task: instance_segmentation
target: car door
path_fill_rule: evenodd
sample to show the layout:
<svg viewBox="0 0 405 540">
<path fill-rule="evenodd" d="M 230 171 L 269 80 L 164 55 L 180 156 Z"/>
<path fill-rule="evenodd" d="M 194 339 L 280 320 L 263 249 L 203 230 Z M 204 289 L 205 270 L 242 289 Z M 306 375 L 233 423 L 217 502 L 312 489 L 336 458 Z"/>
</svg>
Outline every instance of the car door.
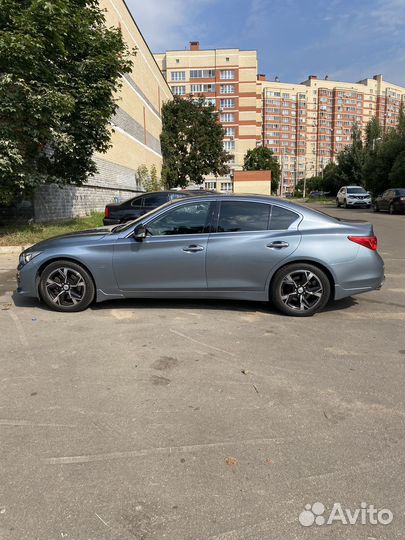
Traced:
<svg viewBox="0 0 405 540">
<path fill-rule="evenodd" d="M 302 216 L 285 208 L 265 202 L 255 202 L 239 200 L 231 201 L 220 201 L 215 230 L 210 234 L 207 253 L 207 282 L 209 290 L 236 291 L 256 290 L 261 291 L 265 289 L 268 277 L 272 268 L 293 253 L 298 248 L 301 238 L 297 227 Z"/>
<path fill-rule="evenodd" d="M 214 203 L 210 201 L 186 202 L 180 201 L 173 207 L 169 207 L 164 211 L 156 216 L 148 217 L 145 223 L 148 233 L 147 237 L 141 241 L 133 238 L 132 236 L 118 239 L 114 248 L 113 263 L 114 271 L 118 286 L 122 290 L 129 296 L 140 292 L 151 291 L 162 291 L 171 292 L 193 290 L 207 290 L 205 266 L 206 251 Z"/>
</svg>

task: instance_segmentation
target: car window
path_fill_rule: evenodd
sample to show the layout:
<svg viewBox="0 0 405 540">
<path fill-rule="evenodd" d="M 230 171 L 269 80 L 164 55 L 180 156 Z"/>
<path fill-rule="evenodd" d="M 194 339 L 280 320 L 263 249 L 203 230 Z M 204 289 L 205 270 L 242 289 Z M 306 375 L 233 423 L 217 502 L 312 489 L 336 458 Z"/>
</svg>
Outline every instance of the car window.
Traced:
<svg viewBox="0 0 405 540">
<path fill-rule="evenodd" d="M 396 196 L 405 196 L 405 189 L 397 189 L 396 191 L 395 189 Z"/>
<path fill-rule="evenodd" d="M 267 230 L 269 222 L 270 208 L 270 204 L 252 202 L 236 201 L 221 201 L 217 232 L 233 232 L 252 231 Z"/>
<path fill-rule="evenodd" d="M 272 208 L 269 230 L 285 230 L 289 228 L 289 226 L 299 218 L 299 215 L 294 212 L 278 206 L 274 205 Z"/>
<path fill-rule="evenodd" d="M 131 201 L 131 206 L 134 207 L 141 207 L 143 205 L 143 201 L 144 197 L 137 197 Z"/>
<path fill-rule="evenodd" d="M 361 187 L 353 187 L 351 188 L 347 188 L 347 192 L 349 193 L 358 194 L 365 194 L 367 193 L 365 189 Z"/>
<path fill-rule="evenodd" d="M 163 204 L 168 201 L 168 194 L 166 193 L 162 193 L 160 194 L 156 194 L 146 195 L 144 198 L 144 206 L 147 207 L 157 207 Z"/>
<path fill-rule="evenodd" d="M 208 202 L 198 202 L 179 206 L 167 212 L 153 221 L 147 224 L 147 229 L 150 234 L 154 236 L 166 235 L 197 234 L 208 232 L 210 217 L 210 208 L 212 203 Z"/>
</svg>

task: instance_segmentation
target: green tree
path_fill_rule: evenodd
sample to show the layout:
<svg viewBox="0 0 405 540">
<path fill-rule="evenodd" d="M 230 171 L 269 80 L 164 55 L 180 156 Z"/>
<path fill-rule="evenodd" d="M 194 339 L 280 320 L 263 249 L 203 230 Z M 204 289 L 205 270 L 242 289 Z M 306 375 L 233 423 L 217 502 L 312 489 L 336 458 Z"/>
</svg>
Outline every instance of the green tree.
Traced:
<svg viewBox="0 0 405 540">
<path fill-rule="evenodd" d="M 48 183 L 81 185 L 88 177 L 96 172 L 96 166 L 92 156 L 95 151 L 104 152 L 108 149 L 111 132 L 108 123 L 116 109 L 115 93 L 120 87 L 120 74 L 131 71 L 131 54 L 124 42 L 119 28 L 106 28 L 104 14 L 96 0 L 0 0 L 0 200 L 11 203 L 19 194 L 31 192 L 38 185 Z"/>
<path fill-rule="evenodd" d="M 377 117 L 373 117 L 366 125 L 365 134 L 365 148 L 367 152 L 374 151 L 378 142 L 382 137 L 382 129 L 379 121 Z"/>
<path fill-rule="evenodd" d="M 368 148 L 363 167 L 363 177 L 365 186 L 376 196 L 391 187 L 405 187 L 405 118 L 403 108 L 401 108 L 399 122 L 396 128 L 390 129 L 381 136 L 381 141 L 374 145 Z"/>
<path fill-rule="evenodd" d="M 306 195 L 308 195 L 312 191 L 323 191 L 323 178 L 320 176 L 313 176 L 306 179 L 305 183 Z M 304 179 L 302 179 L 296 184 L 295 191 L 295 195 L 300 197 L 303 193 L 304 187 Z"/>
<path fill-rule="evenodd" d="M 246 153 L 244 159 L 244 163 L 243 170 L 271 170 L 272 176 L 272 191 L 276 193 L 279 185 L 281 172 L 280 165 L 272 150 L 263 146 L 260 146 L 253 149 L 249 149 Z"/>
<path fill-rule="evenodd" d="M 144 163 L 137 167 L 136 174 L 137 181 L 141 188 L 146 190 L 147 191 L 151 191 L 147 189 L 147 188 L 150 182 L 150 179 L 148 169 L 146 165 Z"/>
<path fill-rule="evenodd" d="M 163 159 L 162 177 L 166 188 L 185 187 L 190 183 L 201 184 L 204 179 L 204 175 L 212 174 L 216 176 L 221 176 L 229 173 L 229 168 L 226 164 L 230 156 L 223 150 L 223 139 L 224 131 L 218 120 L 218 115 L 213 106 L 205 104 L 203 99 L 186 99 L 177 98 L 164 104 L 162 110 L 162 125 L 161 144 Z"/>
<path fill-rule="evenodd" d="M 142 181 L 142 185 L 146 191 L 150 192 L 155 191 L 160 191 L 162 188 L 162 184 L 158 176 L 156 166 L 152 165 L 149 173 L 145 165 L 145 169 L 144 180 Z"/>
</svg>

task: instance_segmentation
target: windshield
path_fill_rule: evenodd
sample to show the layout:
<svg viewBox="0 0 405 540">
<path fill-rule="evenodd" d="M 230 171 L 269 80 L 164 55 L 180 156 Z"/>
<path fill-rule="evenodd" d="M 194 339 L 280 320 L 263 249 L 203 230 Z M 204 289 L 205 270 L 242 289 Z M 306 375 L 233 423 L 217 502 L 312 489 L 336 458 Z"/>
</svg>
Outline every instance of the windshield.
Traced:
<svg viewBox="0 0 405 540">
<path fill-rule="evenodd" d="M 361 187 L 354 187 L 352 188 L 347 188 L 347 192 L 350 193 L 355 193 L 362 194 L 367 193 L 365 189 Z"/>
<path fill-rule="evenodd" d="M 170 201 L 146 213 L 132 221 L 126 222 L 115 227 L 111 230 L 112 233 L 116 233 L 125 231 L 125 230 L 129 229 L 134 225 L 138 223 L 140 223 L 146 218 L 155 213 L 156 211 L 161 209 L 174 203 L 172 202 L 174 201 Z"/>
</svg>

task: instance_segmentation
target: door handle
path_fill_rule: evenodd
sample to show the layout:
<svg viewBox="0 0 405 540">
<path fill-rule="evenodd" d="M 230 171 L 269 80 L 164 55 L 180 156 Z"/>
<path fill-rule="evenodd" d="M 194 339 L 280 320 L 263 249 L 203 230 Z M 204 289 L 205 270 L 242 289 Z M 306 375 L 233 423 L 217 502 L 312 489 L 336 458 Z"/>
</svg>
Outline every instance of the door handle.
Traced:
<svg viewBox="0 0 405 540">
<path fill-rule="evenodd" d="M 287 242 L 281 241 L 275 241 L 265 246 L 271 249 L 280 249 L 289 247 L 289 245 Z"/>
<path fill-rule="evenodd" d="M 183 248 L 183 251 L 191 253 L 203 251 L 204 249 L 204 247 L 200 245 L 197 245 L 193 244 Z"/>
</svg>

